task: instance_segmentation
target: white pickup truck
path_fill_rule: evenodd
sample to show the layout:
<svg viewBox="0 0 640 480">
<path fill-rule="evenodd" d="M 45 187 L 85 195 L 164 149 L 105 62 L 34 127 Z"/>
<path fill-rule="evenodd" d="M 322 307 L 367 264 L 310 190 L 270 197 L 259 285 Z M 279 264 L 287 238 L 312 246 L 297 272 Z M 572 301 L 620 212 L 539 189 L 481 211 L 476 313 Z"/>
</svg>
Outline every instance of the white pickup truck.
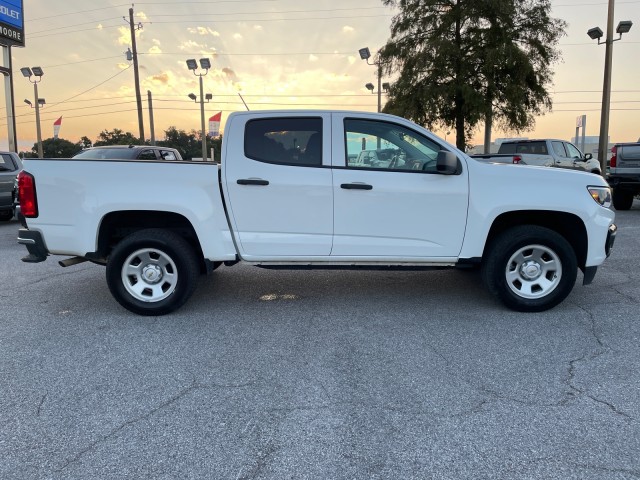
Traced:
<svg viewBox="0 0 640 480">
<path fill-rule="evenodd" d="M 72 256 L 60 262 L 63 267 L 87 260 L 106 266 L 106 281 L 117 302 L 140 315 L 163 315 L 183 305 L 195 289 L 198 275 L 240 261 L 267 268 L 358 268 L 403 269 L 481 266 L 485 283 L 508 307 L 522 311 L 540 311 L 553 307 L 566 298 L 575 284 L 578 267 L 584 272 L 583 284 L 588 284 L 610 252 L 616 233 L 610 188 L 601 177 L 581 172 L 478 162 L 412 122 L 386 114 L 334 111 L 264 111 L 231 113 L 226 124 L 221 165 L 206 162 L 67 159 L 28 159 L 18 181 L 22 224 L 18 239 L 30 252 L 22 261 L 41 262 L 50 254 Z M 361 150 L 384 149 L 393 158 L 377 165 L 353 161 Z"/>
</svg>

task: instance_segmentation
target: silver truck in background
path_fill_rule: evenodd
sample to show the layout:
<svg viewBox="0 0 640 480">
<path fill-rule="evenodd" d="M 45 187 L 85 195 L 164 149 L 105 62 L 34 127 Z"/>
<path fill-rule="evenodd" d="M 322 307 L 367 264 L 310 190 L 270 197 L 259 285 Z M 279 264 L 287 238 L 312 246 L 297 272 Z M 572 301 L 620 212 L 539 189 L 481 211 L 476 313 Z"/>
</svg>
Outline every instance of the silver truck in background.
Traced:
<svg viewBox="0 0 640 480">
<path fill-rule="evenodd" d="M 612 148 L 612 152 L 607 179 L 613 190 L 612 196 L 615 209 L 620 210 L 629 210 L 632 206 L 634 197 L 640 194 L 640 138 L 638 143 L 625 143 L 617 144 Z"/>
<path fill-rule="evenodd" d="M 506 141 L 501 144 L 497 154 L 472 155 L 472 158 L 482 161 L 496 163 L 505 163 L 563 168 L 584 171 L 601 175 L 600 163 L 589 153 L 585 155 L 572 143 L 556 139 L 540 139 L 538 140 L 528 140 Z"/>
</svg>

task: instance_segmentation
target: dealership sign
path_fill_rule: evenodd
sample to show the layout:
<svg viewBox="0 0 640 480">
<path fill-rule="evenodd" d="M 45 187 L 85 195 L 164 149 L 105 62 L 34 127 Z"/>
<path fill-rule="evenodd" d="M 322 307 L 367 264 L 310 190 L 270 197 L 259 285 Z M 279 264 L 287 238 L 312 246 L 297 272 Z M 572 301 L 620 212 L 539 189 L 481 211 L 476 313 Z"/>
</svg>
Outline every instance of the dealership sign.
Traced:
<svg viewBox="0 0 640 480">
<path fill-rule="evenodd" d="M 0 0 L 0 45 L 11 46 L 25 46 L 24 33 L 23 0 Z"/>
</svg>

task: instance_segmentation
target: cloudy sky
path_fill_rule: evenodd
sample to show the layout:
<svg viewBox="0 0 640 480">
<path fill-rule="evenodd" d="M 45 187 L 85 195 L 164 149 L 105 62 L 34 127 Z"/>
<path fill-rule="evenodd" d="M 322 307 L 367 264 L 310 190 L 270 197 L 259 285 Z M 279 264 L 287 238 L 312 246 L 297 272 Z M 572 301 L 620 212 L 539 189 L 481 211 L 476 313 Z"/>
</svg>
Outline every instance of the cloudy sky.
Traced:
<svg viewBox="0 0 640 480">
<path fill-rule="evenodd" d="M 358 58 L 358 49 L 367 46 L 374 52 L 387 41 L 393 11 L 383 6 L 381 0 L 159 0 L 134 3 L 135 21 L 143 27 L 137 33 L 145 132 L 149 138 L 147 90 L 152 91 L 156 137 L 161 138 L 164 130 L 171 125 L 183 130 L 200 129 L 200 106 L 186 96 L 190 93 L 198 94 L 198 79 L 186 68 L 185 59 L 209 57 L 213 66 L 204 80 L 204 91 L 214 96 L 206 106 L 206 117 L 222 110 L 222 123 L 230 111 L 245 109 L 237 93 L 241 93 L 251 110 L 279 108 L 328 108 L 376 111 L 377 98 L 366 90 L 365 83 L 376 81 L 376 69 Z M 118 128 L 138 134 L 133 68 L 124 55 L 131 43 L 128 22 L 130 3 L 120 3 L 116 0 L 67 0 L 58 3 L 47 0 L 24 0 L 26 47 L 12 49 L 19 149 L 29 149 L 35 141 L 35 113 L 22 99 L 33 100 L 33 87 L 18 71 L 23 66 L 41 66 L 45 72 L 38 92 L 47 102 L 41 113 L 43 139 L 53 136 L 53 122 L 62 114 L 63 120 L 60 136 L 76 142 L 83 135 L 95 140 L 100 131 Z M 538 119 L 535 129 L 524 136 L 570 138 L 575 132 L 575 118 L 587 114 L 587 135 L 598 135 L 605 49 L 589 40 L 585 31 L 594 26 L 606 27 L 607 0 L 553 0 L 553 14 L 569 23 L 567 34 L 561 41 L 563 60 L 556 68 L 553 112 Z M 614 48 L 610 133 L 612 141 L 636 141 L 640 135 L 640 0 L 617 0 L 615 20 L 632 20 L 635 25 Z M 6 112 L 2 93 L 0 134 L 0 148 L 7 149 Z M 476 142 L 482 143 L 482 131 L 477 131 Z M 496 131 L 493 138 L 507 135 Z"/>
</svg>

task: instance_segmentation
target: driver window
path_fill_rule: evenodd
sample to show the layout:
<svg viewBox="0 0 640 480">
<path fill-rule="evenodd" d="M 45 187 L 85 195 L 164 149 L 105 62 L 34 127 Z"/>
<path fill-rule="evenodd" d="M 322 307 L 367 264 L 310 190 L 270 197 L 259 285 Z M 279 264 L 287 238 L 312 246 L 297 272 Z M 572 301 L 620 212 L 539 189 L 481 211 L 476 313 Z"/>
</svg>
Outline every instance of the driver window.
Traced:
<svg viewBox="0 0 640 480">
<path fill-rule="evenodd" d="M 402 126 L 387 122 L 365 120 L 345 119 L 346 166 L 350 168 L 384 169 L 386 170 L 436 172 L 436 160 L 440 147 L 435 143 L 413 131 Z"/>
<path fill-rule="evenodd" d="M 564 158 L 568 157 L 567 156 L 563 143 L 564 142 L 562 142 L 556 141 L 552 142 L 552 147 L 556 155 L 556 156 Z"/>
</svg>

